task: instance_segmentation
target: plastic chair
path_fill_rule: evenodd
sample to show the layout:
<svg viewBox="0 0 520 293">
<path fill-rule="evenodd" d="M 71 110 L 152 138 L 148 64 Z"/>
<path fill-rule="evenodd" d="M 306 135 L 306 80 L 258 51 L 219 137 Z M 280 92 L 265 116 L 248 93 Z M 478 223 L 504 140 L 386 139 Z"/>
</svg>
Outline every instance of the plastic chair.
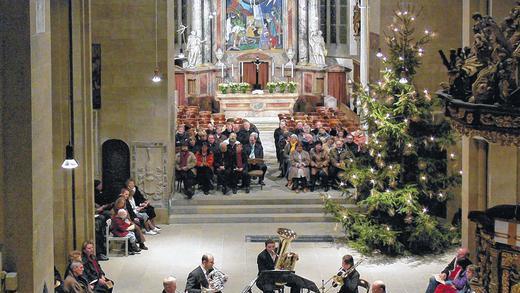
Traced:
<svg viewBox="0 0 520 293">
<path fill-rule="evenodd" d="M 124 242 L 125 250 L 125 256 L 128 256 L 128 246 L 129 240 L 128 236 L 120 237 L 116 237 L 111 235 L 110 229 L 111 223 L 111 218 L 106 221 L 107 226 L 106 229 L 106 256 L 109 256 L 110 248 L 110 243 L 111 241 L 120 242 Z"/>
</svg>

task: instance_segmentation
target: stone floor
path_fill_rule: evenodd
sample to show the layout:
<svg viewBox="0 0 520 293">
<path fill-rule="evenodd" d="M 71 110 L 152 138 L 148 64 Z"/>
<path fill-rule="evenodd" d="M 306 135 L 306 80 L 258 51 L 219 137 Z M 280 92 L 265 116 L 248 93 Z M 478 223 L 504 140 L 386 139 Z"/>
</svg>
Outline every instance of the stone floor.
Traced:
<svg viewBox="0 0 520 293">
<path fill-rule="evenodd" d="M 257 275 L 256 257 L 263 248 L 263 243 L 253 243 L 245 242 L 245 235 L 273 235 L 278 227 L 288 227 L 303 235 L 341 235 L 333 223 L 308 223 L 274 224 L 201 224 L 163 225 L 161 235 L 147 236 L 147 244 L 150 249 L 134 256 L 122 257 L 112 256 L 109 261 L 101 263 L 107 275 L 116 282 L 115 292 L 160 292 L 163 278 L 171 274 L 178 279 L 178 291 L 184 290 L 188 273 L 199 264 L 201 255 L 206 252 L 215 255 L 216 267 L 230 276 L 225 292 L 238 293 Z M 389 292 L 410 293 L 423 292 L 429 276 L 443 269 L 453 256 L 455 251 L 451 250 L 442 255 L 392 258 L 381 256 L 375 256 L 368 258 L 358 267 L 361 277 L 371 282 L 377 279 L 385 280 Z M 337 271 L 340 266 L 341 258 L 344 254 L 352 254 L 357 262 L 361 259 L 360 255 L 352 249 L 340 243 L 291 243 L 292 251 L 297 252 L 301 258 L 296 265 L 296 273 L 313 281 L 319 285 Z"/>
<path fill-rule="evenodd" d="M 252 243 L 244 241 L 247 235 L 273 235 L 278 227 L 287 227 L 302 235 L 329 235 L 338 236 L 342 235 L 334 223 L 236 223 L 231 224 L 187 224 L 163 225 L 161 235 L 147 236 L 147 244 L 150 249 L 138 255 L 126 257 L 111 257 L 109 261 L 101 263 L 107 275 L 117 283 L 114 292 L 160 292 L 162 288 L 162 278 L 173 274 L 178 280 L 178 292 L 184 290 L 188 273 L 200 264 L 201 255 L 206 252 L 215 255 L 216 266 L 230 277 L 224 292 L 239 293 L 257 274 L 256 257 L 263 248 L 263 243 Z M 410 293 L 424 292 L 429 276 L 440 271 L 450 260 L 455 251 L 448 251 L 445 255 L 391 258 L 380 256 L 370 257 L 358 267 L 361 277 L 371 282 L 377 279 L 385 280 L 389 292 Z M 297 252 L 300 257 L 295 269 L 298 274 L 319 284 L 337 272 L 344 254 L 352 254 L 357 261 L 361 258 L 357 252 L 341 243 L 292 243 L 292 251 Z M 265 182 L 264 192 L 278 195 L 291 196 L 297 201 L 299 196 L 285 187 L 285 180 L 275 178 L 278 175 L 272 133 L 264 124 L 264 128 L 259 127 L 265 155 L 269 170 Z M 214 192 L 210 197 L 223 198 L 219 192 Z M 203 196 L 201 192 L 197 192 L 196 197 Z M 254 188 L 250 195 L 255 196 Z"/>
</svg>

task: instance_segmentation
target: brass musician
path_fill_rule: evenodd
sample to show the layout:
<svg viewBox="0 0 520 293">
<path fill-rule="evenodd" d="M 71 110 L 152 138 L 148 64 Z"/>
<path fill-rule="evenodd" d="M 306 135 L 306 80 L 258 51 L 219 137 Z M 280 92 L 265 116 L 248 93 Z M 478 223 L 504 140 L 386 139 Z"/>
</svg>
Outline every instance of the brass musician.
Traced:
<svg viewBox="0 0 520 293">
<path fill-rule="evenodd" d="M 360 276 L 354 265 L 354 258 L 350 255 L 345 255 L 342 259 L 341 269 L 337 274 L 334 279 L 333 286 L 334 287 L 341 285 L 340 289 L 337 293 L 358 293 L 358 287 Z"/>
</svg>

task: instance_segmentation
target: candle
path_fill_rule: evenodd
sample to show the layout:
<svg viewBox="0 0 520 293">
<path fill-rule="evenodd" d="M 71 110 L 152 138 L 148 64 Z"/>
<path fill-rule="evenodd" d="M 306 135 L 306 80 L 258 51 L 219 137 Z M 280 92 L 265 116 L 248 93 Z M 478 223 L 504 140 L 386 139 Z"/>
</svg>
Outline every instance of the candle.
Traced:
<svg viewBox="0 0 520 293">
<path fill-rule="evenodd" d="M 234 75 L 234 64 L 232 64 L 231 69 L 231 76 L 233 79 Z"/>
<path fill-rule="evenodd" d="M 240 62 L 240 67 L 241 65 L 240 70 L 240 74 L 242 78 L 243 75 L 243 68 L 244 62 Z"/>
<path fill-rule="evenodd" d="M 221 64 L 221 76 L 223 80 L 224 78 L 224 64 Z"/>
<path fill-rule="evenodd" d="M 272 66 L 272 77 L 274 77 L 275 73 L 275 63 L 273 59 Z"/>
<path fill-rule="evenodd" d="M 294 78 L 294 64 L 291 64 L 291 78 Z"/>
<path fill-rule="evenodd" d="M 281 76 L 283 79 L 285 75 L 284 68 L 285 70 L 284 65 L 285 64 L 282 64 Z"/>
</svg>

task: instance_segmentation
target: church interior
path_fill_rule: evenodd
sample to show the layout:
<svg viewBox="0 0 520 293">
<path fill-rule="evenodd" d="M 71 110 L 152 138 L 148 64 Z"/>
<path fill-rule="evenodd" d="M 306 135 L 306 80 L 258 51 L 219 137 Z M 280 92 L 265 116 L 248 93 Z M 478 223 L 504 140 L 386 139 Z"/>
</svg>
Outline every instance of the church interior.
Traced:
<svg viewBox="0 0 520 293">
<path fill-rule="evenodd" d="M 1 0 L 0 9 L 0 292 L 155 292 L 176 293 L 335 292 L 520 293 L 520 1 L 513 0 Z"/>
</svg>

